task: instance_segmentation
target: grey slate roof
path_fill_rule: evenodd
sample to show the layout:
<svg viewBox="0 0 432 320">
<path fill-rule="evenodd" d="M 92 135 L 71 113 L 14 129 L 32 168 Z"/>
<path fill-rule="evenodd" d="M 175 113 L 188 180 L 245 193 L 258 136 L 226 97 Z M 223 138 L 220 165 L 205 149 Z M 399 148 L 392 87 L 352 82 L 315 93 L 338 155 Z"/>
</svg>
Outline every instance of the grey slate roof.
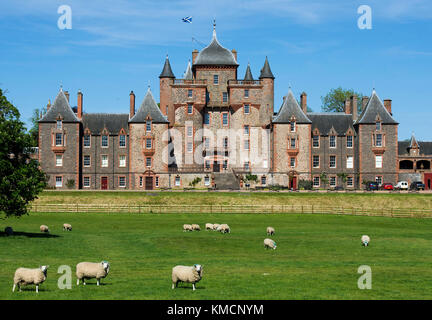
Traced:
<svg viewBox="0 0 432 320">
<path fill-rule="evenodd" d="M 185 71 L 184 79 L 187 80 L 193 80 L 193 74 L 191 68 L 190 60 L 189 60 L 186 72 Z"/>
<path fill-rule="evenodd" d="M 312 122 L 312 130 L 318 129 L 320 135 L 328 135 L 333 127 L 338 135 L 345 135 L 349 128 L 351 128 L 355 136 L 355 131 L 353 125 L 353 119 L 351 114 L 346 114 L 343 112 L 315 112 L 307 113 L 307 115 L 311 120 Z"/>
<path fill-rule="evenodd" d="M 172 71 L 168 57 L 167 55 L 163 69 L 159 77 L 160 78 L 175 78 L 175 77 Z"/>
<path fill-rule="evenodd" d="M 417 141 L 420 150 L 420 154 L 427 155 L 431 155 L 432 157 L 432 142 L 428 141 L 429 142 L 421 141 Z M 409 150 L 411 141 L 398 141 L 398 154 L 402 156 L 405 155 L 409 155 Z"/>
<path fill-rule="evenodd" d="M 169 123 L 165 117 L 162 113 L 155 100 L 151 92 L 150 88 L 149 88 L 143 101 L 139 109 L 135 115 L 128 122 L 135 123 L 145 123 L 148 115 L 150 115 L 150 117 L 154 123 Z"/>
<path fill-rule="evenodd" d="M 84 131 L 87 127 L 90 130 L 92 135 L 99 135 L 106 128 L 110 134 L 115 135 L 119 133 L 122 128 L 128 133 L 128 126 L 129 114 L 119 114 L 97 113 L 84 113 L 82 117 Z"/>
<path fill-rule="evenodd" d="M 383 124 L 399 124 L 393 118 L 384 106 L 382 102 L 373 89 L 372 95 L 369 100 L 365 108 L 361 114 L 355 124 L 372 124 L 376 122 L 377 114 L 379 116 Z"/>
<path fill-rule="evenodd" d="M 195 61 L 194 65 L 231 65 L 238 66 L 238 64 L 233 53 L 229 50 L 225 48 L 218 42 L 215 29 L 213 31 L 213 35 L 211 43 L 200 52 L 199 53 Z"/>
<path fill-rule="evenodd" d="M 297 123 L 311 123 L 311 121 L 305 114 L 300 107 L 295 99 L 291 90 L 289 92 L 277 114 L 273 119 L 272 123 L 289 123 L 294 114 Z"/>
<path fill-rule="evenodd" d="M 245 81 L 252 81 L 254 80 L 252 74 L 250 67 L 250 66 L 249 62 L 248 64 L 244 78 Z"/>
<path fill-rule="evenodd" d="M 81 122 L 77 117 L 72 110 L 66 97 L 62 89 L 61 88 L 58 94 L 55 99 L 53 104 L 48 111 L 42 118 L 39 122 L 55 122 L 60 114 L 65 122 Z"/>
<path fill-rule="evenodd" d="M 274 79 L 275 78 L 271 70 L 268 60 L 267 55 L 266 58 L 263 68 L 262 67 L 259 79 L 268 78 Z"/>
</svg>

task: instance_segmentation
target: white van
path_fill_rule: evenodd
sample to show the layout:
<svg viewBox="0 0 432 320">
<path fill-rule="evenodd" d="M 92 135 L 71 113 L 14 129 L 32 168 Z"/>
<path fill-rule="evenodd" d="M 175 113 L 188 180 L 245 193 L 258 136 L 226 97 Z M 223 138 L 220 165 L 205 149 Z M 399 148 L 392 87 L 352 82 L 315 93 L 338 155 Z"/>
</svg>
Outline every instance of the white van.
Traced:
<svg viewBox="0 0 432 320">
<path fill-rule="evenodd" d="M 400 181 L 395 185 L 394 189 L 404 190 L 408 190 L 409 186 L 407 181 Z"/>
</svg>

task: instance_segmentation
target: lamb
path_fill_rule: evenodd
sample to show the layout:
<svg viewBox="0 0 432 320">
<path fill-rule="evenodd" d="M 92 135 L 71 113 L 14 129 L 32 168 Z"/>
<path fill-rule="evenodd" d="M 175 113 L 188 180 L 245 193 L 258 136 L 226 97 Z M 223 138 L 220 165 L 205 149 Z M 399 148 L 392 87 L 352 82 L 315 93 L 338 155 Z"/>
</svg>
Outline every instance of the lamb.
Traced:
<svg viewBox="0 0 432 320">
<path fill-rule="evenodd" d="M 273 239 L 266 238 L 264 241 L 264 246 L 266 249 L 271 248 L 275 250 L 277 246 L 275 241 L 271 240 Z"/>
<path fill-rule="evenodd" d="M 205 227 L 207 231 L 208 230 L 213 230 L 213 224 L 209 223 L 206 223 Z"/>
<path fill-rule="evenodd" d="M 12 227 L 8 226 L 9 227 L 6 227 L 4 231 L 7 236 L 11 236 L 13 235 L 13 231 Z"/>
<path fill-rule="evenodd" d="M 226 224 L 221 224 L 217 229 L 217 231 L 220 231 L 222 233 L 230 233 L 230 227 Z"/>
<path fill-rule="evenodd" d="M 193 231 L 192 225 L 188 224 L 184 224 L 183 227 L 183 232 L 189 231 Z"/>
<path fill-rule="evenodd" d="M 49 233 L 49 230 L 48 226 L 44 225 L 41 225 L 40 228 L 41 233 L 42 232 Z"/>
<path fill-rule="evenodd" d="M 107 276 L 109 272 L 110 266 L 108 261 L 103 261 L 98 263 L 86 262 L 81 262 L 76 265 L 77 286 L 79 285 L 79 281 L 82 280 L 83 284 L 86 285 L 85 280 L 86 279 L 96 278 L 98 287 L 100 284 L 100 279 Z"/>
<path fill-rule="evenodd" d="M 273 227 L 269 226 L 269 228 L 268 226 L 266 230 L 267 234 L 268 235 L 274 235 L 275 233 L 275 229 Z"/>
<path fill-rule="evenodd" d="M 368 246 L 370 241 L 370 237 L 367 235 L 363 235 L 361 238 L 362 245 L 364 246 Z"/>
<path fill-rule="evenodd" d="M 63 230 L 70 231 L 72 231 L 72 227 L 71 224 L 66 223 L 64 224 L 63 225 Z"/>
<path fill-rule="evenodd" d="M 14 278 L 14 282 L 12 291 L 14 292 L 17 284 L 20 292 L 22 285 L 36 284 L 36 293 L 38 293 L 38 289 L 40 284 L 41 284 L 46 280 L 47 276 L 47 268 L 50 266 L 40 266 L 42 267 L 32 269 L 26 268 L 19 268 L 15 271 Z"/>
<path fill-rule="evenodd" d="M 195 283 L 199 282 L 201 280 L 203 273 L 203 266 L 199 265 L 200 264 L 196 264 L 191 267 L 192 266 L 182 266 L 180 265 L 173 267 L 172 272 L 172 288 L 173 290 L 177 286 L 178 282 L 183 282 L 192 283 L 193 289 L 194 292 L 195 288 Z"/>
<path fill-rule="evenodd" d="M 220 225 L 221 224 L 213 224 L 213 230 L 216 231 L 217 229 Z"/>
<path fill-rule="evenodd" d="M 201 230 L 199 225 L 197 224 L 193 224 L 191 225 L 192 229 L 192 230 L 196 231 L 200 231 Z"/>
</svg>

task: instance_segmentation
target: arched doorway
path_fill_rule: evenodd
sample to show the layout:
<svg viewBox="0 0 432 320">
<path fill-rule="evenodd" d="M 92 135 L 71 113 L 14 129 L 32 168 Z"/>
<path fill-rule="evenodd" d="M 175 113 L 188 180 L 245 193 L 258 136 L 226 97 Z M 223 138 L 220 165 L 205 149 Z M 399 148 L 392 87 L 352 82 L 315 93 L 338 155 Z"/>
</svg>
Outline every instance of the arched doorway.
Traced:
<svg viewBox="0 0 432 320">
<path fill-rule="evenodd" d="M 151 170 L 147 170 L 143 173 L 144 183 L 144 189 L 147 190 L 152 190 L 154 189 L 155 177 L 155 172 Z"/>
<path fill-rule="evenodd" d="M 298 173 L 296 171 L 292 170 L 290 172 L 289 170 L 288 176 L 289 180 L 288 184 L 288 188 L 292 190 L 297 190 L 298 186 Z"/>
</svg>

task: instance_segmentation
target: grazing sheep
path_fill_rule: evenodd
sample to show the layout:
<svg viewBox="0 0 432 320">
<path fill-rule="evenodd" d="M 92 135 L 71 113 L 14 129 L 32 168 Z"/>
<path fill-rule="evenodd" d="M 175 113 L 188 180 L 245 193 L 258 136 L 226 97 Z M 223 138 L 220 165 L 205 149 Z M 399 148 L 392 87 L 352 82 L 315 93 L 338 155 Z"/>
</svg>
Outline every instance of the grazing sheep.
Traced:
<svg viewBox="0 0 432 320">
<path fill-rule="evenodd" d="M 41 225 L 40 228 L 41 233 L 42 232 L 49 233 L 49 230 L 48 226 L 44 225 Z"/>
<path fill-rule="evenodd" d="M 362 245 L 364 246 L 368 246 L 370 241 L 370 237 L 366 235 L 363 235 L 361 238 Z"/>
<path fill-rule="evenodd" d="M 110 267 L 109 262 L 103 261 L 98 263 L 86 262 L 77 263 L 76 267 L 77 285 L 79 285 L 79 280 L 82 280 L 83 284 L 86 285 L 85 280 L 86 279 L 96 278 L 98 287 L 99 286 L 101 278 L 105 278 L 108 275 Z"/>
<path fill-rule="evenodd" d="M 219 224 L 213 224 L 213 230 L 216 231 L 217 231 L 217 228 L 221 225 Z"/>
<path fill-rule="evenodd" d="M 198 231 L 200 231 L 201 230 L 199 225 L 197 224 L 193 224 L 191 225 L 193 230 Z"/>
<path fill-rule="evenodd" d="M 9 227 L 6 227 L 4 231 L 7 236 L 11 236 L 13 235 L 13 231 L 12 227 L 8 226 Z"/>
<path fill-rule="evenodd" d="M 64 230 L 68 231 L 72 231 L 72 227 L 71 224 L 69 224 L 65 223 L 64 225 L 63 223 L 63 230 L 66 231 Z"/>
<path fill-rule="evenodd" d="M 213 224 L 209 223 L 206 223 L 205 227 L 207 231 L 208 230 L 213 230 Z"/>
<path fill-rule="evenodd" d="M 38 289 L 39 285 L 45 281 L 47 277 L 47 268 L 50 266 L 40 266 L 42 267 L 32 269 L 26 268 L 19 268 L 15 271 L 14 278 L 14 282 L 12 291 L 14 292 L 17 284 L 20 292 L 21 290 L 21 286 L 25 285 L 36 284 L 36 293 L 38 293 Z"/>
<path fill-rule="evenodd" d="M 268 249 L 270 248 L 275 250 L 277 246 L 275 241 L 271 240 L 273 239 L 266 238 L 264 241 L 264 246 L 267 250 Z"/>
<path fill-rule="evenodd" d="M 182 266 L 180 265 L 173 267 L 172 272 L 172 288 L 173 290 L 177 286 L 178 282 L 183 282 L 192 283 L 193 289 L 194 291 L 195 289 L 195 283 L 199 282 L 201 280 L 203 273 L 203 268 L 200 264 L 196 264 L 191 267 L 192 266 Z"/>
<path fill-rule="evenodd" d="M 269 226 L 268 228 L 267 226 L 266 233 L 267 231 L 267 235 L 273 235 L 275 234 L 275 230 L 274 228 Z"/>
<path fill-rule="evenodd" d="M 226 224 L 221 224 L 217 229 L 217 231 L 220 231 L 222 233 L 230 233 L 230 227 Z"/>
<path fill-rule="evenodd" d="M 188 224 L 184 224 L 183 227 L 183 232 L 189 231 L 193 231 L 192 225 Z"/>
</svg>

